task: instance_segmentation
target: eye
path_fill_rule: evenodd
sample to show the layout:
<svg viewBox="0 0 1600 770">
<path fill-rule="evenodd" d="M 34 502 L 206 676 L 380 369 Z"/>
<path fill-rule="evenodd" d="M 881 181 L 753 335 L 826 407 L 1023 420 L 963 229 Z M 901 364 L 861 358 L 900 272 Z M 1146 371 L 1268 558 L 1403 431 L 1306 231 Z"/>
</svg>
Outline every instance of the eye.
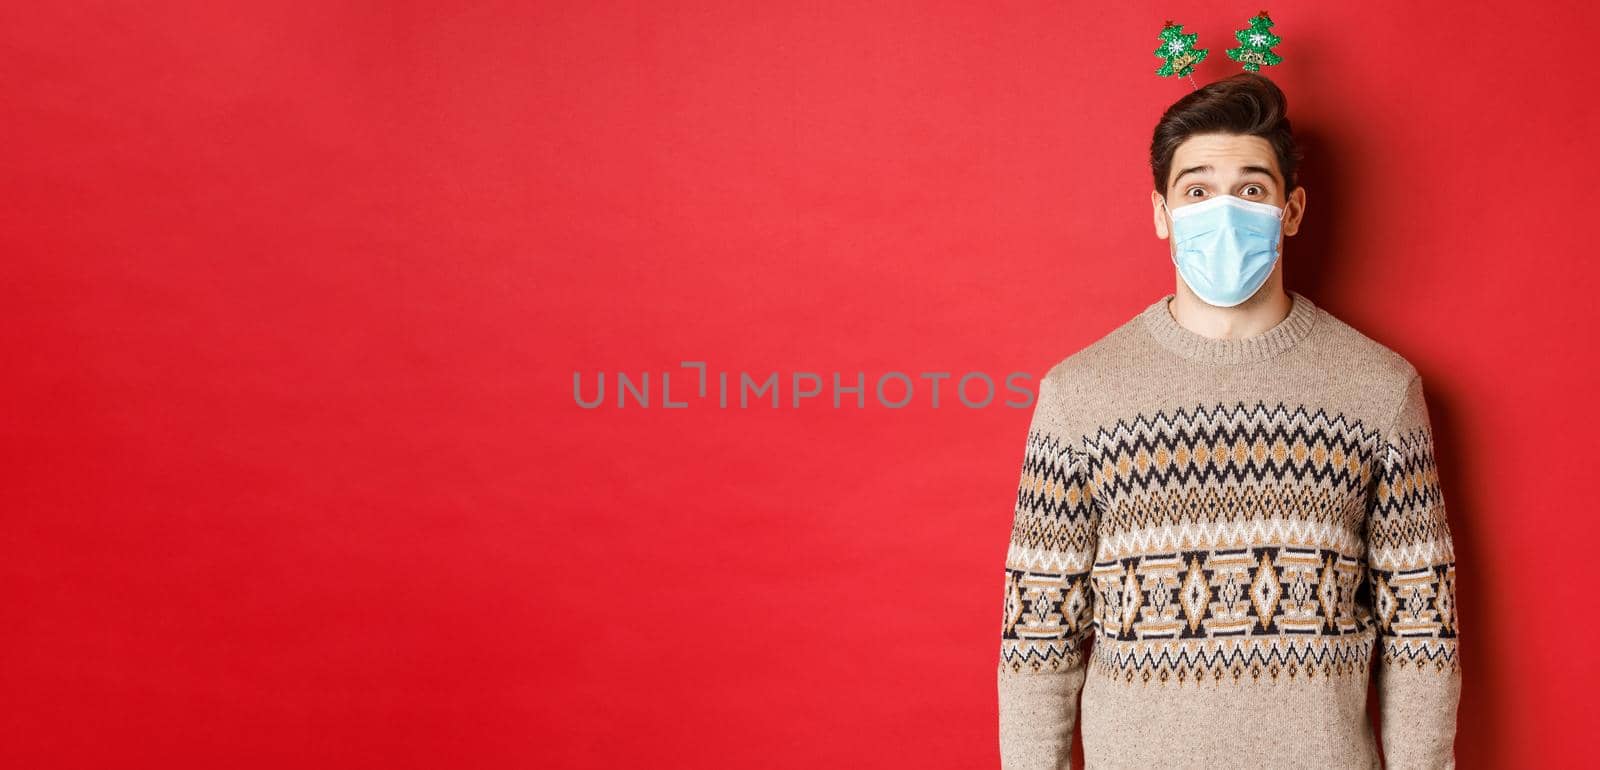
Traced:
<svg viewBox="0 0 1600 770">
<path fill-rule="evenodd" d="M 1204 187 L 1196 186 L 1190 188 L 1185 192 L 1185 196 L 1188 197 L 1203 197 L 1205 191 Z M 1199 196 L 1193 194 L 1197 192 L 1202 194 Z"/>
<path fill-rule="evenodd" d="M 1244 189 L 1245 195 L 1265 195 L 1266 191 L 1263 185 L 1252 183 L 1247 185 Z M 1256 192 L 1251 192 L 1253 190 Z"/>
</svg>

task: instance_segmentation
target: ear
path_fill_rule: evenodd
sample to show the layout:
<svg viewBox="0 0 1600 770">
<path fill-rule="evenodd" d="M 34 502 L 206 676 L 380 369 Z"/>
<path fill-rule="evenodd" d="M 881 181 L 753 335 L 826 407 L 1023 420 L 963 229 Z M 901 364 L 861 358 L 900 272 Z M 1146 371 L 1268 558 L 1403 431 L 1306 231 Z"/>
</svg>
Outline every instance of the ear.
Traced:
<svg viewBox="0 0 1600 770">
<path fill-rule="evenodd" d="M 1170 232 L 1168 225 L 1167 214 L 1163 206 L 1164 197 L 1160 192 L 1152 191 L 1151 196 L 1155 231 L 1158 237 L 1164 240 L 1169 238 Z"/>
<path fill-rule="evenodd" d="M 1285 236 L 1292 236 L 1296 234 L 1304 213 L 1305 203 L 1305 190 L 1304 186 L 1298 186 L 1289 196 L 1286 202 L 1286 208 L 1282 225 L 1282 231 Z"/>
</svg>

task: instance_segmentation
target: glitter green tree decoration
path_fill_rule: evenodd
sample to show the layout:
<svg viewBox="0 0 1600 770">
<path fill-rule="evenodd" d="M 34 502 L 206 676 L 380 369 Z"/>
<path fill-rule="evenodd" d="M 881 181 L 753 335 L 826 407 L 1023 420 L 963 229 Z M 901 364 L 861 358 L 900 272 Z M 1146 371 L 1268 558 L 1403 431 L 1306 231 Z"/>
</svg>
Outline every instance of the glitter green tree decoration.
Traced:
<svg viewBox="0 0 1600 770">
<path fill-rule="evenodd" d="M 1194 47 L 1198 34 L 1184 34 L 1181 26 L 1167 19 L 1160 33 L 1162 44 L 1153 54 L 1163 58 L 1164 62 L 1156 72 L 1161 76 L 1190 76 L 1195 65 L 1204 60 L 1208 53 L 1207 49 Z"/>
<path fill-rule="evenodd" d="M 1236 38 L 1242 45 L 1225 51 L 1228 57 L 1241 63 L 1246 71 L 1259 72 L 1263 65 L 1276 65 L 1282 61 L 1282 57 L 1270 50 L 1282 40 L 1268 30 L 1274 25 L 1266 10 L 1261 10 L 1258 15 L 1249 20 L 1249 28 L 1236 31 Z"/>
</svg>

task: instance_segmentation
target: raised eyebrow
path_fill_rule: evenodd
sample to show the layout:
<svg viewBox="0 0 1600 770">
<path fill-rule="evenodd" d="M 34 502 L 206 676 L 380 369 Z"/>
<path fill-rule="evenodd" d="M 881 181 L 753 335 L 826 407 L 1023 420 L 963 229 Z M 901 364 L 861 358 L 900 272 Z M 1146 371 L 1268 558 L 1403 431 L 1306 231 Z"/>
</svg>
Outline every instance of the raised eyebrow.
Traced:
<svg viewBox="0 0 1600 770">
<path fill-rule="evenodd" d="M 1202 165 L 1184 169 L 1174 178 L 1173 183 L 1174 188 L 1184 176 L 1193 173 L 1210 172 L 1214 170 L 1212 166 L 1208 165 Z"/>
<path fill-rule="evenodd" d="M 1277 178 L 1269 167 L 1257 166 L 1246 166 L 1241 169 L 1244 174 L 1261 174 L 1267 176 L 1270 181 L 1277 183 Z"/>
</svg>

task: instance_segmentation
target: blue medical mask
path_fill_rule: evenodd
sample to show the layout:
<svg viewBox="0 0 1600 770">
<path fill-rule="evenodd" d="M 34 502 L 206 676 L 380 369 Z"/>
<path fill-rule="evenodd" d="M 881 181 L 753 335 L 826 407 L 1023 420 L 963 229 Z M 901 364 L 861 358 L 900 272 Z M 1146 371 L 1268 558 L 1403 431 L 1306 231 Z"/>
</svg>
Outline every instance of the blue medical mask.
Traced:
<svg viewBox="0 0 1600 770">
<path fill-rule="evenodd" d="M 1171 219 L 1174 244 L 1173 259 L 1182 278 L 1199 298 L 1211 305 L 1225 307 L 1238 305 L 1253 295 L 1265 283 L 1280 255 L 1279 244 L 1284 208 L 1229 195 L 1217 195 L 1200 202 L 1166 210 Z"/>
</svg>

